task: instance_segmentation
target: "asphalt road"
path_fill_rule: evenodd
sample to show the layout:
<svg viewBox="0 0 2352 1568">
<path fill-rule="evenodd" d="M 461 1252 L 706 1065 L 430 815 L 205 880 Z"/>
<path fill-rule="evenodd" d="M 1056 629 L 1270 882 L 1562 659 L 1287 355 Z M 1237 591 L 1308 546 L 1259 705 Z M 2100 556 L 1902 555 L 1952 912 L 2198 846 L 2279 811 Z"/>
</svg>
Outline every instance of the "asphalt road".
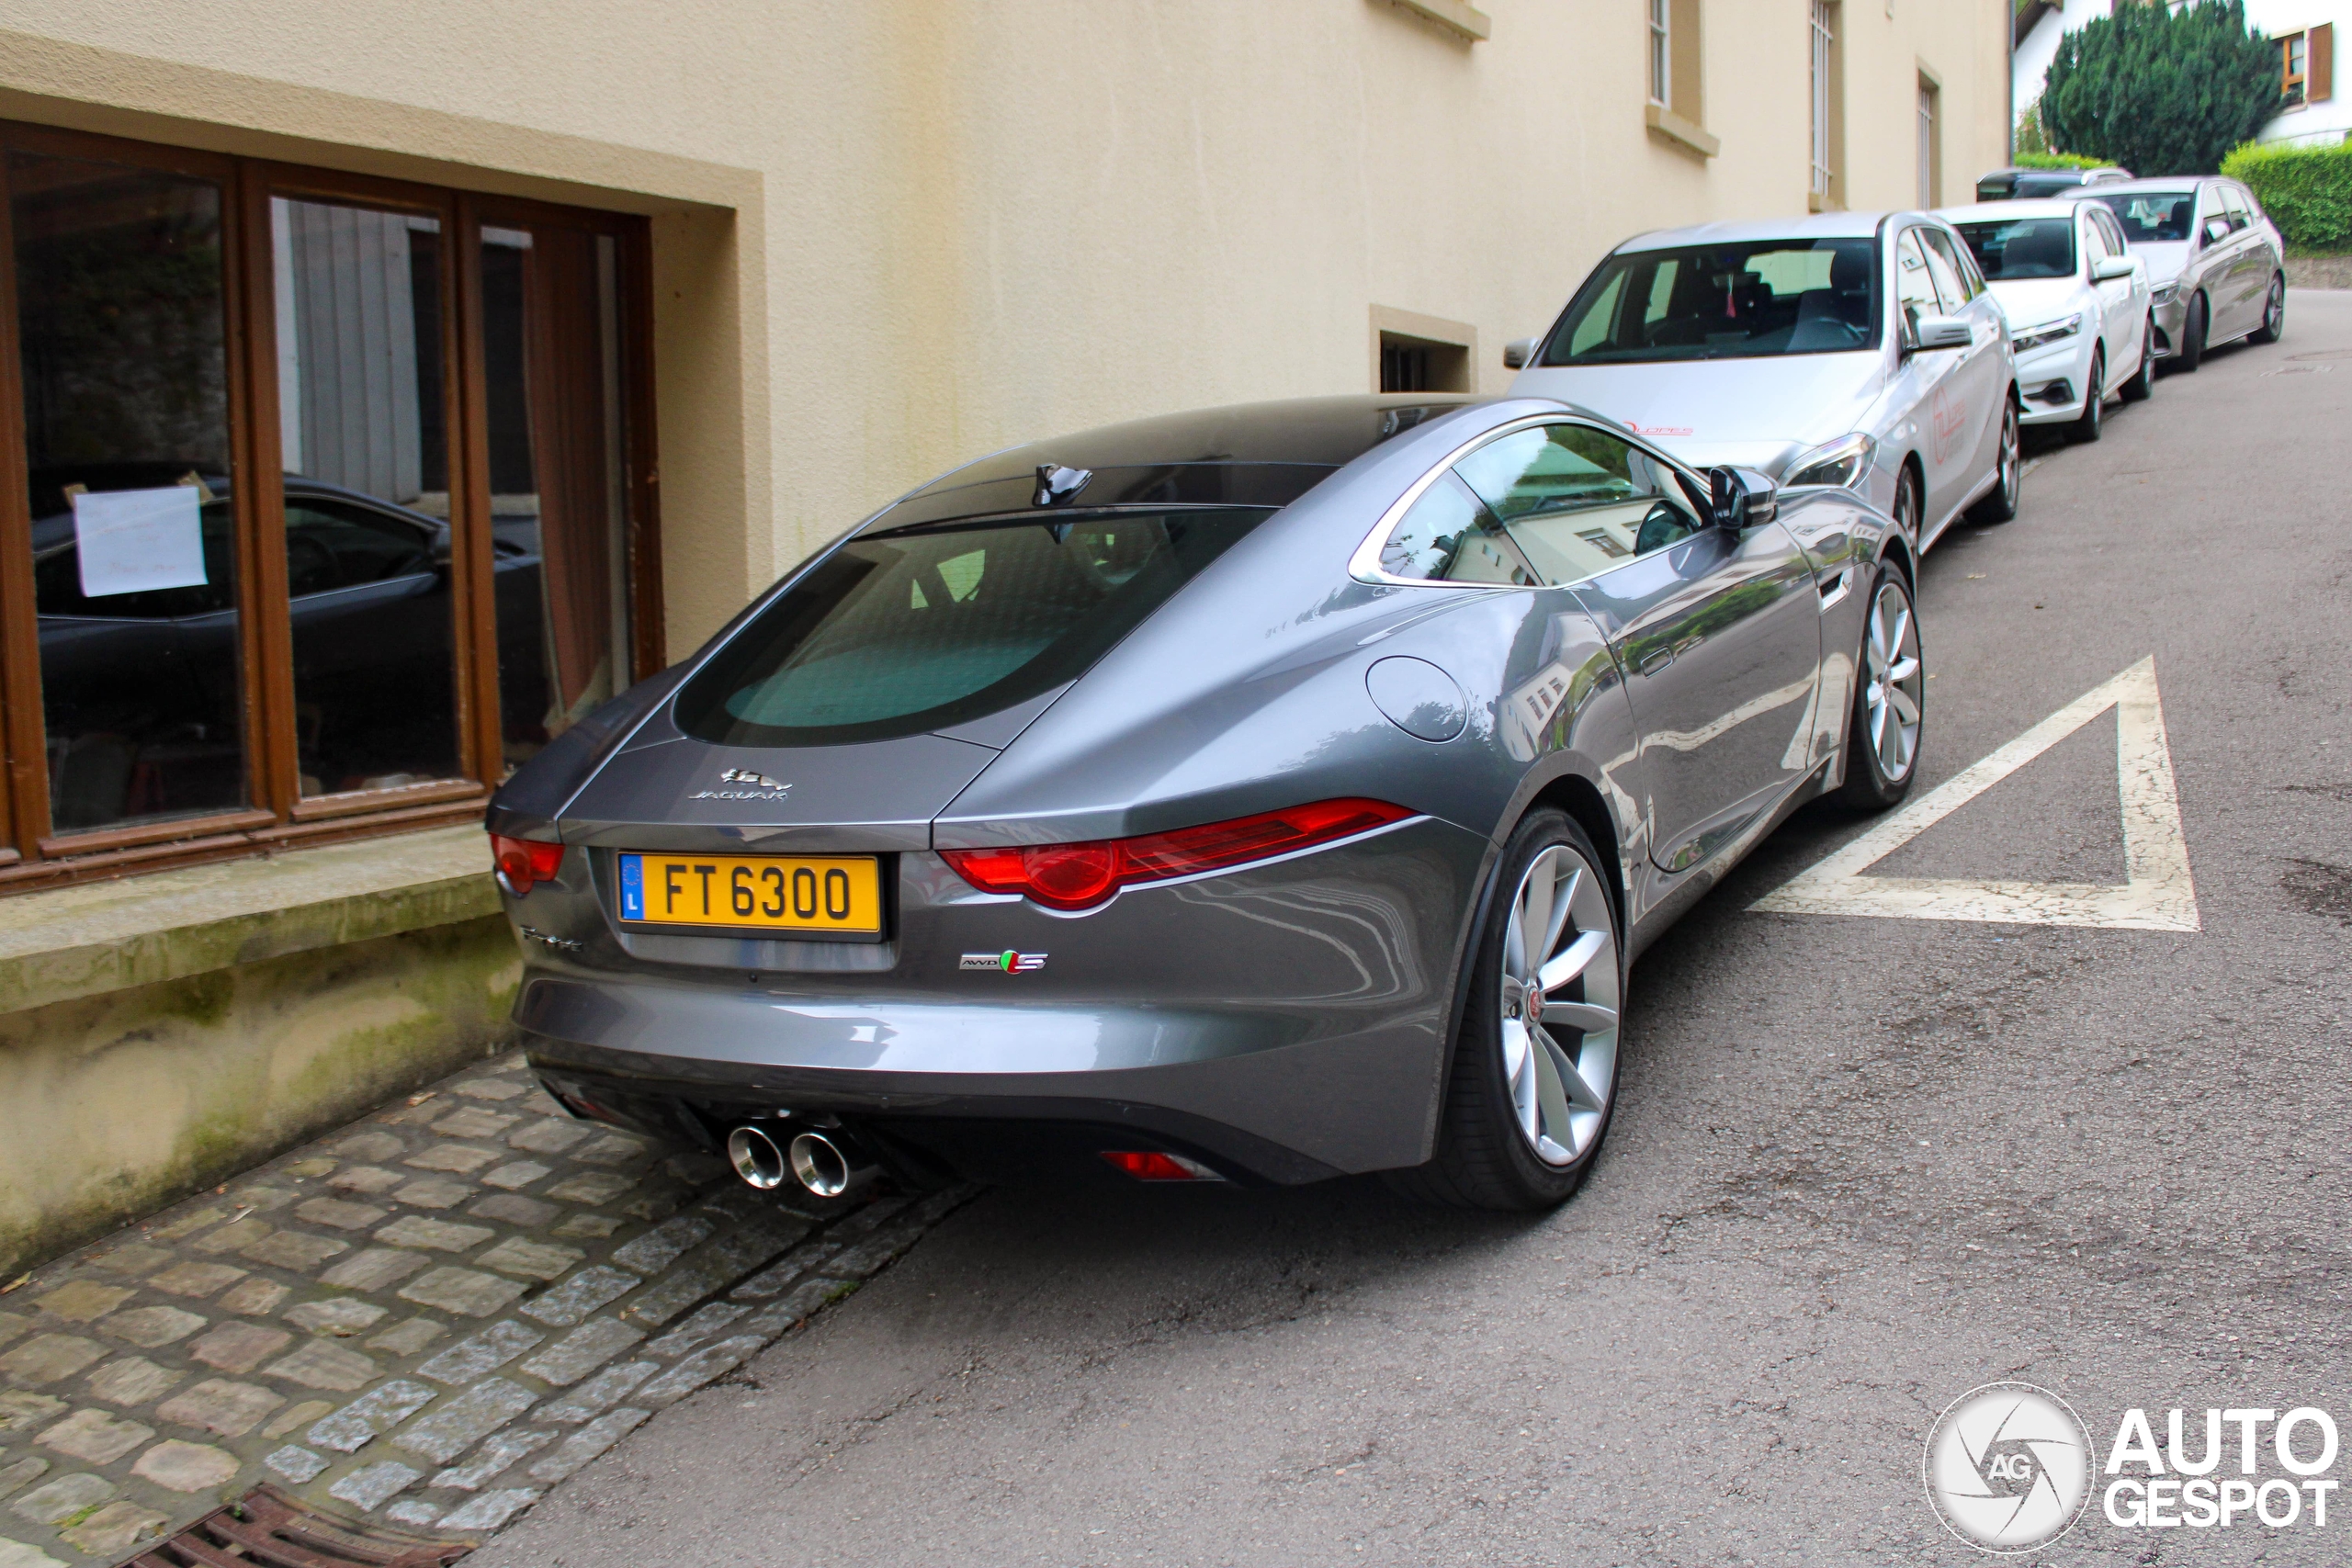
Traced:
<svg viewBox="0 0 2352 1568">
<path fill-rule="evenodd" d="M 2153 653 L 2203 928 L 2172 932 L 1755 913 L 1747 906 L 1859 830 L 1853 820 L 1809 807 L 1645 956 L 1635 972 L 1619 1111 L 1594 1179 L 1558 1213 L 1518 1221 L 1416 1211 L 1368 1180 L 1291 1192 L 994 1190 L 956 1215 L 893 1270 L 729 1382 L 665 1412 L 474 1560 L 484 1568 L 678 1565 L 1971 1562 L 1923 1500 L 1920 1444 L 1939 1409 L 1974 1384 L 2016 1378 L 2056 1390 L 2082 1414 L 2102 1460 L 2125 1407 L 2188 1408 L 2194 1449 L 2205 1407 L 2330 1405 L 2347 1425 L 2347 937 L 2352 937 L 2352 513 L 2344 463 L 2352 380 L 2352 293 L 2296 293 L 2282 344 L 2226 350 L 2114 416 L 2099 446 L 2038 444 L 2019 522 L 1949 535 L 1922 572 L 1930 704 L 1923 784 L 1935 784 Z M 2100 719 L 1902 849 L 1881 874 L 2121 882 L 2113 717 Z M 2352 1524 L 2350 1498 L 2331 1528 L 2118 1529 L 2092 1508 L 2041 1562 L 2324 1562 Z"/>
</svg>

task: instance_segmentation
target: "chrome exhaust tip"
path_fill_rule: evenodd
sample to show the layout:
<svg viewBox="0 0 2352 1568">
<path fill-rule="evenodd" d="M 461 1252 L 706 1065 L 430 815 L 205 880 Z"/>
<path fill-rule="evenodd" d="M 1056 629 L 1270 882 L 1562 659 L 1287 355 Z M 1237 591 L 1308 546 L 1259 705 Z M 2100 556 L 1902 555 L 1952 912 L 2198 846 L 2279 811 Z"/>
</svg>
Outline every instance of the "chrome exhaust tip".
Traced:
<svg viewBox="0 0 2352 1568">
<path fill-rule="evenodd" d="M 793 1138 L 789 1150 L 791 1172 L 807 1190 L 820 1198 L 840 1198 L 865 1184 L 878 1173 L 878 1166 L 854 1163 L 846 1149 L 822 1133 L 804 1132 Z"/>
<path fill-rule="evenodd" d="M 727 1156 L 739 1177 L 753 1189 L 769 1191 L 782 1185 L 788 1172 L 786 1154 L 765 1132 L 755 1126 L 745 1125 L 735 1128 L 727 1138 Z M 797 1163 L 797 1142 L 794 1156 Z"/>
</svg>

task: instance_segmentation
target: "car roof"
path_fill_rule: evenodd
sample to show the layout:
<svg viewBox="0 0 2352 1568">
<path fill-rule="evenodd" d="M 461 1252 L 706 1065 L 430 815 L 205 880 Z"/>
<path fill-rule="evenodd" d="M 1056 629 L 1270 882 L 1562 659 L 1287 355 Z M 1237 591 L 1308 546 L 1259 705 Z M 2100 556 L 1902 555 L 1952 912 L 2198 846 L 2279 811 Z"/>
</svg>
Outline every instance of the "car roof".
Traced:
<svg viewBox="0 0 2352 1568">
<path fill-rule="evenodd" d="M 1080 508 L 1110 504 L 1286 505 L 1338 468 L 1381 442 L 1478 400 L 1469 393 L 1355 394 L 1252 403 L 1159 415 L 1009 447 L 954 469 L 908 495 L 868 525 L 879 528 L 1030 507 L 1039 466 L 1089 470 L 1093 476 L 1073 500 Z"/>
<path fill-rule="evenodd" d="M 2087 197 L 2102 198 L 2117 194 L 2149 193 L 2184 194 L 2206 183 L 2222 183 L 2218 176 L 2188 176 L 2146 177 L 2124 181 L 2106 182 L 2071 193 L 2064 199 L 2077 200 Z"/>
<path fill-rule="evenodd" d="M 1934 215 L 1954 224 L 2017 219 L 2072 216 L 2078 209 L 2078 200 L 2052 197 L 2034 197 L 1980 203 L 1938 209 Z"/>
<path fill-rule="evenodd" d="M 1716 222 L 1649 231 L 1623 242 L 1611 254 L 1713 243 L 1789 239 L 1865 238 L 1873 236 L 1886 220 L 1901 215 L 1883 211 L 1832 211 L 1784 219 Z"/>
</svg>

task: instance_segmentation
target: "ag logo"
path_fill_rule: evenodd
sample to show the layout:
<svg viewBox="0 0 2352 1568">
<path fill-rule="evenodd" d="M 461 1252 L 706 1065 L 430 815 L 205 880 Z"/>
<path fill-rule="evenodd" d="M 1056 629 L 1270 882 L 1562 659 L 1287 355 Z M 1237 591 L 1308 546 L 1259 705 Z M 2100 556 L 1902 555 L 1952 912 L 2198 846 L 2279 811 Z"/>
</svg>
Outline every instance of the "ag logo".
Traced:
<svg viewBox="0 0 2352 1568">
<path fill-rule="evenodd" d="M 2045 1546 L 2071 1529 L 2087 1500 L 2091 1460 L 2087 1432 L 2064 1401 L 2031 1384 L 2003 1382 L 1980 1387 L 1959 1398 L 1940 1415 L 1928 1439 L 1923 1474 L 1930 1503 L 1947 1527 L 1973 1546 L 1998 1554 L 2022 1553 Z"/>
</svg>

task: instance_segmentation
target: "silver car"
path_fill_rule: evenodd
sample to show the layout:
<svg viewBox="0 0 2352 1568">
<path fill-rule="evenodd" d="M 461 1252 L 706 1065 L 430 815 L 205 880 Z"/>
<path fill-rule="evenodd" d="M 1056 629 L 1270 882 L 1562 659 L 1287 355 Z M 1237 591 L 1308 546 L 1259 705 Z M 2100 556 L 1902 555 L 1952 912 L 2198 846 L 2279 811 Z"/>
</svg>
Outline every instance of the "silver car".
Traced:
<svg viewBox="0 0 2352 1568">
<path fill-rule="evenodd" d="M 747 1181 L 837 1195 L 883 1167 L 909 1184 L 1046 1167 L 1128 1179 L 1289 1183 L 1381 1170 L 1428 1198 L 1506 1210 L 1559 1202 L 1584 1179 L 1617 1103 L 1619 1022 L 1631 960 L 1800 803 L 1832 792 L 1861 810 L 1892 806 L 1917 775 L 1924 687 L 1908 539 L 1843 490 L 1779 497 L 1762 476 L 1697 472 L 1611 423 L 1555 402 L 1360 397 L 1173 415 L 986 457 L 906 496 L 797 569 L 695 655 L 566 732 L 501 787 L 488 813 L 502 886 L 526 959 L 514 1016 L 543 1082 L 573 1112 L 724 1151 Z"/>
<path fill-rule="evenodd" d="M 2134 255 L 2145 259 L 2150 276 L 2158 355 L 2167 369 L 2197 370 L 2206 347 L 2244 338 L 2261 344 L 2276 342 L 2282 333 L 2286 298 L 2283 237 L 2245 185 L 2220 177 L 2184 177 L 2113 183 L 2085 188 L 2075 199 L 2101 202 L 2116 217 Z"/>
<path fill-rule="evenodd" d="M 1956 231 L 1928 215 L 1838 212 L 1786 221 L 1713 224 L 1646 234 L 1623 243 L 1594 268 L 1548 335 L 1510 344 L 1504 363 L 1520 370 L 1511 393 L 1563 399 L 1617 418 L 1688 464 L 1747 466 L 1777 479 L 1783 489 L 1847 488 L 1895 518 L 1921 550 L 1972 505 L 1985 522 L 2013 518 L 2018 500 L 2018 399 L 2005 317 Z"/>
</svg>

